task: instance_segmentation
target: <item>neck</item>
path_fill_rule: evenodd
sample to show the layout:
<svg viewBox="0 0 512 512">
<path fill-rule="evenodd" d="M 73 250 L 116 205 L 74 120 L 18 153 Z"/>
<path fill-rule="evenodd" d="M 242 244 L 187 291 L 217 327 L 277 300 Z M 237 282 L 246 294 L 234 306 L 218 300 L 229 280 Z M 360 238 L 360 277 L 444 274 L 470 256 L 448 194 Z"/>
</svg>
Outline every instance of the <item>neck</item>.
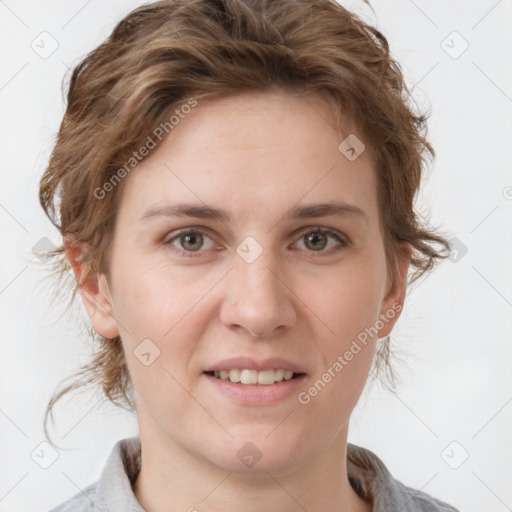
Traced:
<svg viewBox="0 0 512 512">
<path fill-rule="evenodd" d="M 308 461 L 287 473 L 276 474 L 269 470 L 247 473 L 221 468 L 187 450 L 170 439 L 155 432 L 140 431 L 141 449 L 141 469 L 133 488 L 136 497 L 146 512 L 160 512 L 161 510 L 199 512 L 206 510 L 213 512 L 243 510 L 247 512 L 259 512 L 266 509 L 287 512 L 310 510 L 357 512 L 371 512 L 372 505 L 358 496 L 349 483 L 346 464 L 347 452 L 347 428 L 343 428 L 327 450 L 312 461 Z"/>
</svg>

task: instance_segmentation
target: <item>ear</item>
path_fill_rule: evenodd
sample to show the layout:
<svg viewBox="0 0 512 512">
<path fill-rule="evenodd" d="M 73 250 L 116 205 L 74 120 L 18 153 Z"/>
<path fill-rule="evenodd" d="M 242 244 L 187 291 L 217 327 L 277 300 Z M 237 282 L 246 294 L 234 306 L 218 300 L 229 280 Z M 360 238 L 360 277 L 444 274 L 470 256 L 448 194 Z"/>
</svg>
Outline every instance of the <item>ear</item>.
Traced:
<svg viewBox="0 0 512 512">
<path fill-rule="evenodd" d="M 406 293 L 408 272 L 412 250 L 410 244 L 403 244 L 399 245 L 394 280 L 389 287 L 388 291 L 383 301 L 379 318 L 384 322 L 384 327 L 379 330 L 378 337 L 383 338 L 389 335 L 398 319 L 403 308 Z"/>
<path fill-rule="evenodd" d="M 84 259 L 84 249 L 77 245 L 66 247 L 66 256 L 72 267 L 75 276 L 78 282 L 83 303 L 94 328 L 97 333 L 106 338 L 113 338 L 119 335 L 119 331 L 116 320 L 113 316 L 113 310 L 111 297 L 107 279 L 105 275 L 92 270 L 89 263 Z"/>
</svg>

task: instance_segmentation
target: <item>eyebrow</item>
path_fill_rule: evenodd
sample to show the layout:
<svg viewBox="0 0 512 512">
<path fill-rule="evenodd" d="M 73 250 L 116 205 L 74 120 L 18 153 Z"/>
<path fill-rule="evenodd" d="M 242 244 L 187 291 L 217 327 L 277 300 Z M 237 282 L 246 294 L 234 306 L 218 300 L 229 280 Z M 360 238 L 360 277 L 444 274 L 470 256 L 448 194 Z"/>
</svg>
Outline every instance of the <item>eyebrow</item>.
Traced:
<svg viewBox="0 0 512 512">
<path fill-rule="evenodd" d="M 362 209 L 355 205 L 337 201 L 332 201 L 325 203 L 318 203 L 306 205 L 297 205 L 290 209 L 283 217 L 287 220 L 295 220 L 318 217 L 323 217 L 332 216 L 344 218 L 349 217 L 359 217 L 369 225 L 369 217 Z M 225 210 L 204 204 L 182 203 L 183 204 L 165 205 L 161 205 L 153 207 L 146 211 L 140 219 L 142 221 L 159 217 L 190 217 L 217 220 L 227 224 L 231 219 L 230 214 Z"/>
</svg>

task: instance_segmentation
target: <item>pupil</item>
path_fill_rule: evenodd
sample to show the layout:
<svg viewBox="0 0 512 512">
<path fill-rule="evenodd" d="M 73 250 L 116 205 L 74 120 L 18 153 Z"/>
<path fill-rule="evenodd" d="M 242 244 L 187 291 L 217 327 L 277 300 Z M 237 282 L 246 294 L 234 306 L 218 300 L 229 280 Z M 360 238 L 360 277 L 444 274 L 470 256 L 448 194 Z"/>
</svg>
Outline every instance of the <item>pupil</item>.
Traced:
<svg viewBox="0 0 512 512">
<path fill-rule="evenodd" d="M 185 245 L 189 243 L 191 240 L 192 247 L 189 247 L 190 249 L 195 250 L 200 248 L 202 240 L 201 239 L 202 235 L 197 236 L 196 234 L 188 234 L 181 237 L 185 239 Z M 196 243 L 194 245 L 194 241 L 195 239 Z"/>
<path fill-rule="evenodd" d="M 307 236 L 307 238 L 308 242 L 312 242 L 313 243 L 313 247 L 314 249 L 318 249 L 319 247 L 320 246 L 316 245 L 320 238 L 323 237 L 325 242 L 325 238 L 326 238 L 324 234 L 322 234 L 319 236 L 316 234 L 311 234 Z M 320 249 L 324 248 L 326 244 L 324 243 L 325 244 L 319 244 L 321 245 Z"/>
</svg>

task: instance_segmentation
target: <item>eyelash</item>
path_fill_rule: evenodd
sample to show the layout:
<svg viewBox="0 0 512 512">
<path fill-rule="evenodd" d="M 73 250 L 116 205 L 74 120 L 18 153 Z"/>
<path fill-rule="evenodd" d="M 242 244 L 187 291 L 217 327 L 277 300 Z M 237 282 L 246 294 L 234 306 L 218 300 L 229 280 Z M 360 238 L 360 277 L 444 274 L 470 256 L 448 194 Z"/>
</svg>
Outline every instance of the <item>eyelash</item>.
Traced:
<svg viewBox="0 0 512 512">
<path fill-rule="evenodd" d="M 337 231 L 332 229 L 318 226 L 306 228 L 299 233 L 299 241 L 307 234 L 315 234 L 319 233 L 330 236 L 340 243 L 340 246 L 328 250 L 312 251 L 307 251 L 316 257 L 315 252 L 320 253 L 319 256 L 329 256 L 351 245 L 347 238 Z M 177 231 L 172 238 L 167 238 L 163 241 L 165 245 L 171 245 L 175 240 L 179 240 L 180 237 L 189 234 L 199 234 L 211 238 L 208 234 L 200 229 L 190 228 L 190 227 Z M 181 256 L 188 257 L 199 257 L 203 251 L 202 250 L 194 251 L 185 251 L 173 246 L 173 249 L 180 253 Z"/>
</svg>

